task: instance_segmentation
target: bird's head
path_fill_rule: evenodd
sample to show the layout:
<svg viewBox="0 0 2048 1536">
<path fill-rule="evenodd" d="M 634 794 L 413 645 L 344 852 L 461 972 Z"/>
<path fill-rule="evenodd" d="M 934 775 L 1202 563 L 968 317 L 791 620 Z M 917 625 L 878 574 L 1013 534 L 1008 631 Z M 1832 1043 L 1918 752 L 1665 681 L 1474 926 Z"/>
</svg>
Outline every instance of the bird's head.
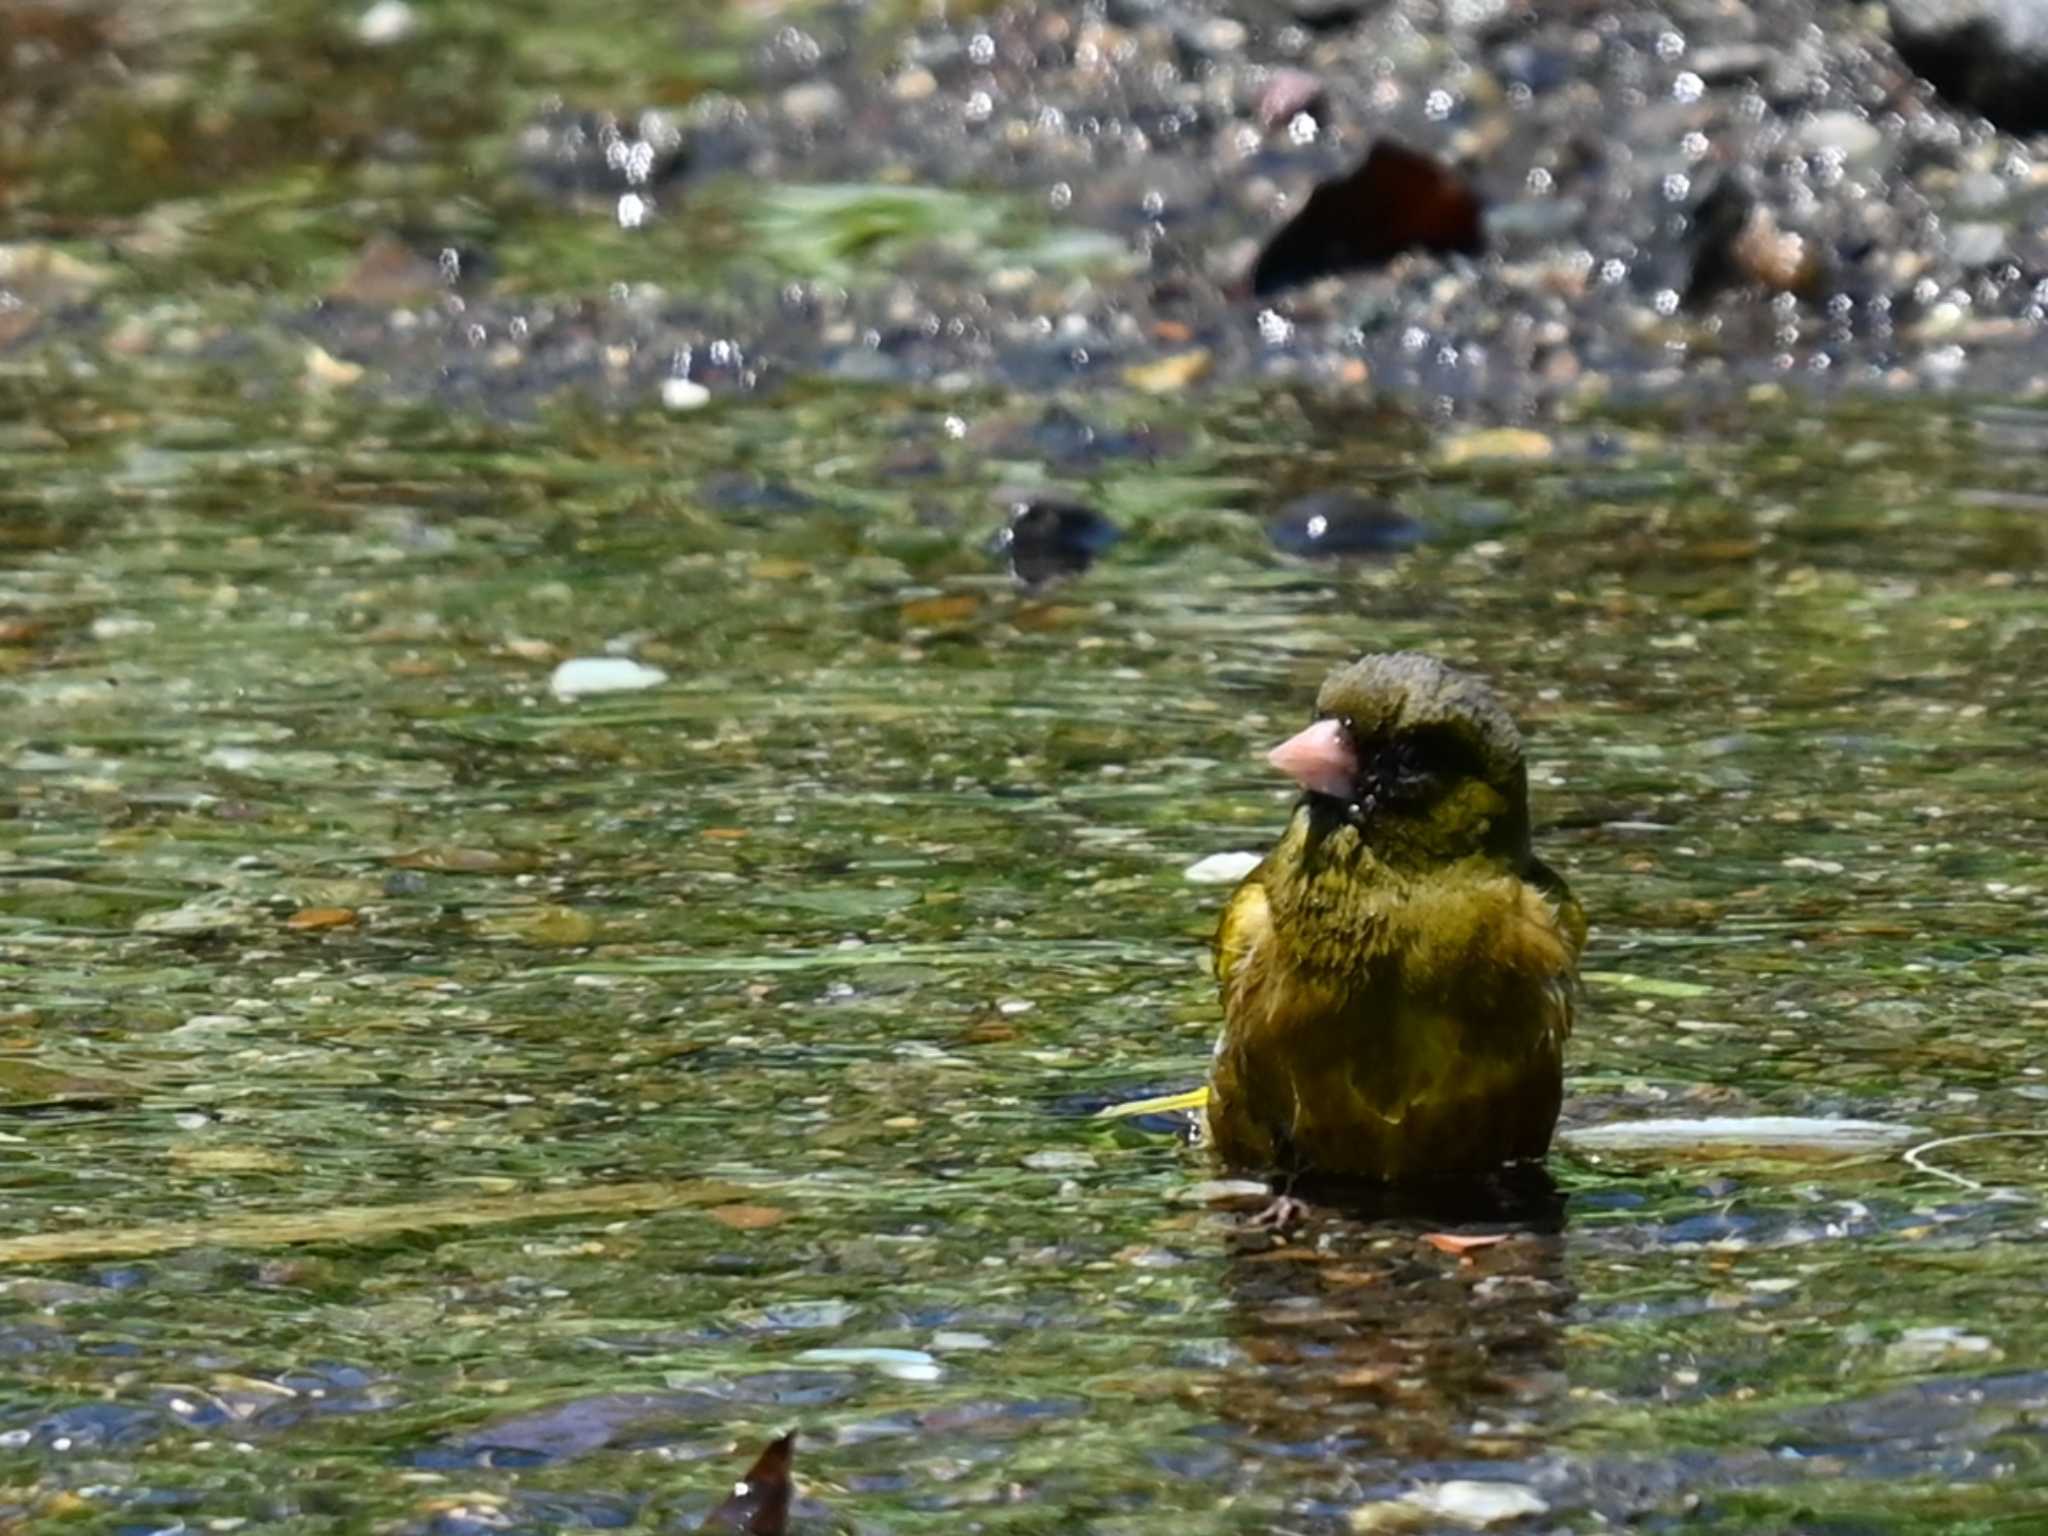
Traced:
<svg viewBox="0 0 2048 1536">
<path fill-rule="evenodd" d="M 1431 864 L 1483 853 L 1520 865 L 1530 856 L 1526 774 L 1518 729 L 1484 682 L 1422 653 L 1372 654 L 1331 674 L 1317 694 L 1315 722 L 1271 751 L 1268 760 L 1302 785 L 1313 830 L 1325 836 L 1348 827 L 1380 858 L 1401 864 Z"/>
</svg>

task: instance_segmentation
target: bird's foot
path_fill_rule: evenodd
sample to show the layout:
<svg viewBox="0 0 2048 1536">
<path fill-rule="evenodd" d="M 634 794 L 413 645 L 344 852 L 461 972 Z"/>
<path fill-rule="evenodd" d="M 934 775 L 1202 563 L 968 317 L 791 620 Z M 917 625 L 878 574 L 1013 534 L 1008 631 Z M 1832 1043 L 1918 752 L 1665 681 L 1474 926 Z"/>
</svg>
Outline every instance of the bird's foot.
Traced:
<svg viewBox="0 0 2048 1536">
<path fill-rule="evenodd" d="M 1302 1223 L 1310 1209 L 1307 1203 L 1290 1194 L 1282 1193 L 1275 1195 L 1265 1207 L 1251 1218 L 1250 1225 L 1256 1229 L 1269 1230 L 1281 1235 Z"/>
</svg>

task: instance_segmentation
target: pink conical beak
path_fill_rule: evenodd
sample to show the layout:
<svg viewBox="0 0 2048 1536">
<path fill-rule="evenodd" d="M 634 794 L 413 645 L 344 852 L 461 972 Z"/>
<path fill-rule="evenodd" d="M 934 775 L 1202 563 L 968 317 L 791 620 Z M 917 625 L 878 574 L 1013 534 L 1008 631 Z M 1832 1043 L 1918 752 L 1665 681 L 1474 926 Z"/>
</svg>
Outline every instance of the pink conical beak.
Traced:
<svg viewBox="0 0 2048 1536">
<path fill-rule="evenodd" d="M 1280 744 L 1268 754 L 1268 761 L 1309 791 L 1338 798 L 1348 797 L 1353 793 L 1359 762 L 1339 721 L 1324 718 Z"/>
</svg>

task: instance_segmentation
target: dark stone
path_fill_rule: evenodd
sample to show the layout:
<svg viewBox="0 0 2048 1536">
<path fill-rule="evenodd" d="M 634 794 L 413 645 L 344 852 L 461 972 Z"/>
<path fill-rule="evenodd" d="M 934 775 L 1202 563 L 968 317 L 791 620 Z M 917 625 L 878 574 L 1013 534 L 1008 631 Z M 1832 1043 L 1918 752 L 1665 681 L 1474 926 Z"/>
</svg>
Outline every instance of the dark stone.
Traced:
<svg viewBox="0 0 2048 1536">
<path fill-rule="evenodd" d="M 992 550 L 1008 559 L 1013 575 L 1026 586 L 1036 586 L 1060 577 L 1077 575 L 1087 570 L 1097 556 L 1118 541 L 1121 533 L 1109 520 L 1085 504 L 1044 497 L 1014 503 L 1008 524 L 992 539 Z"/>
<path fill-rule="evenodd" d="M 1335 273 L 1378 267 L 1405 251 L 1476 254 L 1485 248 L 1482 205 L 1464 177 L 1432 157 L 1381 138 L 1352 173 L 1316 185 L 1299 212 L 1273 236 L 1259 256 L 1249 280 L 1252 294 L 1263 297 Z"/>
<path fill-rule="evenodd" d="M 1300 497 L 1280 509 L 1267 524 L 1268 539 L 1278 548 L 1290 554 L 1310 558 L 1393 555 L 1415 546 L 1426 537 L 1423 525 L 1388 502 L 1341 491 L 1322 491 Z"/>
<path fill-rule="evenodd" d="M 1889 0 L 1888 9 L 1894 43 L 1903 61 L 1951 102 L 1975 111 L 2010 132 L 2027 133 L 2048 129 L 2048 0 Z"/>
</svg>

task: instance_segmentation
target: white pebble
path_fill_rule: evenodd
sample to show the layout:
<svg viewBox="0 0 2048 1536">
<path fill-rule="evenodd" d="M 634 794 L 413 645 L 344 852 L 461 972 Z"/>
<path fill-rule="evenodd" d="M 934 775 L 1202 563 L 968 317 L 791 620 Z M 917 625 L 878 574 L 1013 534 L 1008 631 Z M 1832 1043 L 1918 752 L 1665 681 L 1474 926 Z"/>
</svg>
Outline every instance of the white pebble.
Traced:
<svg viewBox="0 0 2048 1536">
<path fill-rule="evenodd" d="M 1098 1165 L 1096 1159 L 1086 1152 L 1059 1150 L 1047 1150 L 1029 1154 L 1022 1159 L 1023 1166 L 1034 1171 L 1049 1172 L 1061 1172 L 1094 1170 Z"/>
<path fill-rule="evenodd" d="M 1192 883 L 1209 884 L 1234 883 L 1244 878 L 1263 860 L 1260 854 L 1247 852 L 1227 852 L 1208 855 L 1184 869 L 1184 878 Z"/>
<path fill-rule="evenodd" d="M 676 411 L 696 410 L 709 403 L 712 394 L 705 386 L 693 380 L 673 377 L 663 381 L 661 388 L 661 401 L 666 408 Z"/>
<path fill-rule="evenodd" d="M 668 674 L 659 668 L 644 665 L 630 658 L 607 657 L 603 658 L 578 658 L 562 662 L 553 672 L 549 687 L 556 697 L 564 700 L 587 694 L 644 690 L 666 682 Z"/>
<path fill-rule="evenodd" d="M 1549 1504 L 1532 1489 L 1515 1483 L 1459 1479 L 1417 1488 L 1404 1495 L 1402 1501 L 1433 1517 L 1447 1520 L 1473 1528 L 1483 1528 L 1547 1512 Z"/>
<path fill-rule="evenodd" d="M 416 27 L 416 17 L 412 7 L 401 0 L 377 0 L 359 16 L 356 33 L 362 42 L 372 45 L 384 45 L 404 40 Z"/>
</svg>

